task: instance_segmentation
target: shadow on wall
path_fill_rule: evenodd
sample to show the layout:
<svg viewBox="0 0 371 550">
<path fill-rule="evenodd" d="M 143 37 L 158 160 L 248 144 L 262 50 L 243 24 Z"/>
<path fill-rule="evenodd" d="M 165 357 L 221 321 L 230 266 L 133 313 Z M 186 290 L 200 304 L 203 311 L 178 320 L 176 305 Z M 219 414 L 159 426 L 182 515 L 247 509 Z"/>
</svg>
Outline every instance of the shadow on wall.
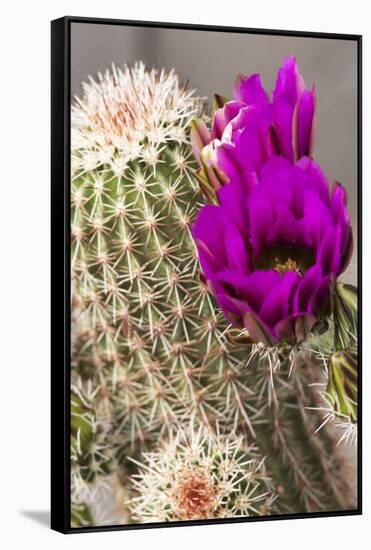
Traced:
<svg viewBox="0 0 371 550">
<path fill-rule="evenodd" d="M 49 528 L 50 526 L 50 512 L 48 511 L 37 511 L 27 510 L 23 510 L 19 512 L 22 516 L 26 517 L 43 526 Z"/>
</svg>

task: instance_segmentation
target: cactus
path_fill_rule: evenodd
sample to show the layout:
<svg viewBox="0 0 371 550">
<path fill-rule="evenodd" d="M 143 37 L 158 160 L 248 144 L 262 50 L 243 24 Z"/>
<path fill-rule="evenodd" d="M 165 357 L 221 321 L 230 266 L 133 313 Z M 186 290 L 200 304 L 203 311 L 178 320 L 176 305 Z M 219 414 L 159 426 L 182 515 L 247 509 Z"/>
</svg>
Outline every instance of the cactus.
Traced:
<svg viewBox="0 0 371 550">
<path fill-rule="evenodd" d="M 190 227 L 204 199 L 195 174 L 197 166 L 189 144 L 191 120 L 197 116 L 207 120 L 203 99 L 182 84 L 174 72 L 148 70 L 139 62 L 134 68 L 113 69 L 83 85 L 82 98 L 76 98 L 72 108 L 71 243 L 72 323 L 72 416 L 71 420 L 73 525 L 98 522 L 88 503 L 89 490 L 115 476 L 126 522 L 134 522 L 188 519 L 191 513 L 181 498 L 180 484 L 176 512 L 160 495 L 164 475 L 172 483 L 194 483 L 193 463 L 183 443 L 197 438 L 197 448 L 210 469 L 203 483 L 213 497 L 199 508 L 195 517 L 230 517 L 242 515 L 350 509 L 355 503 L 342 473 L 342 459 L 337 459 L 336 440 L 327 427 L 314 434 L 321 418 L 315 384 L 324 381 L 324 371 L 306 344 L 290 349 L 253 344 L 246 333 L 233 331 L 216 304 L 201 274 Z M 222 463 L 235 459 L 230 485 L 220 481 Z M 250 506 L 248 475 L 259 499 Z M 150 483 L 154 501 L 149 503 L 146 493 Z M 156 469 L 156 480 L 147 470 L 148 463 Z M 212 473 L 213 460 L 219 464 L 217 473 Z M 237 507 L 237 497 L 246 504 Z M 176 474 L 183 471 L 180 482 Z"/>
<path fill-rule="evenodd" d="M 138 463 L 140 473 L 133 475 L 133 483 L 139 495 L 130 502 L 133 518 L 142 521 L 165 521 L 206 519 L 212 517 L 223 518 L 245 516 L 263 515 L 268 513 L 275 497 L 270 481 L 265 472 L 264 461 L 256 454 L 255 449 L 246 447 L 242 436 L 236 437 L 232 435 L 224 437 L 214 433 L 204 427 L 197 430 L 191 425 L 184 432 L 181 428 L 160 449 L 143 454 L 144 464 Z"/>
</svg>

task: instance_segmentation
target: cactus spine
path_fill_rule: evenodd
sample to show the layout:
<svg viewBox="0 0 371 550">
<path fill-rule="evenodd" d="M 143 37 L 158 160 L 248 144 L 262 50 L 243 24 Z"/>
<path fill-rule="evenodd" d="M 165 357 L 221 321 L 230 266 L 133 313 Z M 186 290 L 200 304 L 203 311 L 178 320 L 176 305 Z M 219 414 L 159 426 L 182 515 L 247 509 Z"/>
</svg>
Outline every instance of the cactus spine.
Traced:
<svg viewBox="0 0 371 550">
<path fill-rule="evenodd" d="M 221 436 L 204 427 L 196 429 L 191 424 L 185 431 L 181 428 L 159 449 L 153 452 L 143 453 L 144 464 L 138 463 L 139 471 L 132 479 L 139 496 L 133 498 L 130 504 L 132 510 L 133 518 L 139 521 L 164 521 L 206 519 L 211 517 L 222 518 L 268 514 L 275 497 L 271 482 L 265 472 L 264 461 L 255 453 L 255 449 L 247 447 L 242 436 L 236 437 L 232 434 L 228 436 Z"/>
<path fill-rule="evenodd" d="M 202 100 L 181 84 L 174 72 L 149 71 L 140 63 L 131 68 L 115 69 L 84 85 L 82 98 L 76 100 L 72 110 L 71 247 L 72 269 L 72 473 L 73 516 L 75 524 L 93 521 L 86 506 L 90 487 L 114 475 L 123 497 L 121 522 L 188 518 L 190 502 L 178 503 L 178 512 L 166 512 L 160 506 L 157 517 L 152 504 L 133 507 L 136 497 L 143 505 L 148 479 L 138 463 L 162 461 L 156 442 L 169 458 L 168 467 L 184 461 L 184 484 L 193 480 L 189 459 L 179 447 L 189 424 L 205 435 L 196 439 L 196 454 L 203 452 L 206 440 L 213 450 L 212 460 L 227 460 L 232 450 L 253 458 L 256 478 L 266 457 L 261 483 L 255 483 L 257 508 L 237 508 L 231 495 L 223 494 L 217 507 L 214 497 L 221 490 L 205 479 L 197 481 L 210 489 L 211 500 L 199 505 L 197 516 L 222 517 L 252 513 L 278 513 L 346 508 L 353 504 L 339 474 L 334 441 L 324 429 L 314 434 L 320 420 L 319 412 L 307 408 L 315 405 L 317 393 L 308 385 L 316 380 L 317 368 L 302 350 L 283 357 L 280 350 L 266 350 L 245 341 L 244 336 L 234 337 L 199 274 L 198 260 L 189 228 L 203 199 L 193 172 L 196 167 L 189 142 L 190 123 L 195 116 L 204 116 Z M 244 467 L 244 460 L 235 465 L 239 473 Z M 237 490 L 246 495 L 242 481 Z"/>
</svg>

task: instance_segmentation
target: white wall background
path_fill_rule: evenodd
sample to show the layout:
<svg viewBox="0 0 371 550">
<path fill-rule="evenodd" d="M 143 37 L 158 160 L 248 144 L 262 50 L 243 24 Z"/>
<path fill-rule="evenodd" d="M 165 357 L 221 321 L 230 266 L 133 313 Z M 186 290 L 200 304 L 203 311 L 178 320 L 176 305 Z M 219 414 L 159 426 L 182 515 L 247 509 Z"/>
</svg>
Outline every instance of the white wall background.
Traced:
<svg viewBox="0 0 371 550">
<path fill-rule="evenodd" d="M 99 549 L 103 547 L 181 549 L 267 548 L 286 549 L 364 548 L 371 522 L 371 478 L 368 466 L 371 462 L 371 426 L 369 393 L 371 388 L 370 291 L 367 285 L 371 275 L 371 247 L 364 246 L 364 466 L 364 516 L 271 522 L 175 529 L 122 532 L 64 536 L 50 531 L 45 525 L 49 503 L 49 174 L 50 35 L 49 20 L 64 15 L 74 15 L 254 27 L 365 34 L 364 41 L 364 243 L 371 242 L 370 190 L 371 178 L 368 156 L 370 148 L 370 111 L 366 102 L 371 93 L 369 29 L 371 20 L 364 0 L 326 2 L 322 0 L 300 3 L 296 0 L 267 0 L 263 2 L 204 0 L 119 2 L 115 0 L 55 0 L 49 3 L 11 0 L 2 5 L 0 103 L 0 136 L 2 147 L 0 210 L 1 282 L 0 320 L 1 336 L 0 373 L 0 544 L 4 549 L 33 548 L 43 549 L 78 548 Z"/>
</svg>

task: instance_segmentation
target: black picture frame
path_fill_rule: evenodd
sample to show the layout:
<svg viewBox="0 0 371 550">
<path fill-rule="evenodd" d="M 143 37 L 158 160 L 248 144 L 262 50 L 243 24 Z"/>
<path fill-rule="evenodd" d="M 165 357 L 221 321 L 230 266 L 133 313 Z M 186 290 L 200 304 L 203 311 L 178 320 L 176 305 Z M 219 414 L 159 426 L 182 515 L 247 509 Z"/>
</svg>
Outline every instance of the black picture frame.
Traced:
<svg viewBox="0 0 371 550">
<path fill-rule="evenodd" d="M 359 347 L 358 384 L 359 415 L 358 420 L 358 504 L 356 509 L 347 511 L 304 513 L 258 517 L 200 520 L 183 522 L 153 523 L 71 528 L 70 523 L 70 333 L 71 326 L 70 309 L 70 104 L 71 24 L 76 23 L 191 30 L 293 37 L 307 37 L 354 41 L 357 45 L 357 173 L 358 199 L 357 205 L 358 227 L 358 291 L 360 304 L 362 300 L 362 35 L 247 28 L 108 19 L 67 16 L 51 21 L 51 528 L 62 533 L 72 533 L 218 524 L 324 517 L 362 514 L 362 318 L 362 306 L 359 307 L 358 322 Z"/>
</svg>

